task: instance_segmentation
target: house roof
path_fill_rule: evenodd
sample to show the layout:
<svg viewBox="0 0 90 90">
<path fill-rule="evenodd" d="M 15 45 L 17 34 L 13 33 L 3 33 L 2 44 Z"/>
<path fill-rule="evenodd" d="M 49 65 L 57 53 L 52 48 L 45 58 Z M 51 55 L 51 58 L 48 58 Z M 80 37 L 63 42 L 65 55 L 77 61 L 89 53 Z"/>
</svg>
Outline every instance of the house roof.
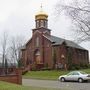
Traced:
<svg viewBox="0 0 90 90">
<path fill-rule="evenodd" d="M 54 36 L 50 35 L 52 36 L 44 36 L 54 44 L 52 45 L 60 45 L 65 42 L 66 46 L 72 47 L 80 49 L 87 50 L 84 48 L 72 41 L 61 38 Z"/>
</svg>

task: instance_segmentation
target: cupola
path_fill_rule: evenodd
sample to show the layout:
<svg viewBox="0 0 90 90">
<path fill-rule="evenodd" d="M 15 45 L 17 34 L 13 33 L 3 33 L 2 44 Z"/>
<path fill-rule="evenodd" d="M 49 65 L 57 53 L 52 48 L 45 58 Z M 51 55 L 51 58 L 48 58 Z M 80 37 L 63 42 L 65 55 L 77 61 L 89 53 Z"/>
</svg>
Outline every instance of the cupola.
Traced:
<svg viewBox="0 0 90 90">
<path fill-rule="evenodd" d="M 36 27 L 37 28 L 43 27 L 46 28 L 48 27 L 47 21 L 48 23 L 48 16 L 42 9 L 42 4 L 41 6 L 41 10 L 35 15 Z"/>
</svg>

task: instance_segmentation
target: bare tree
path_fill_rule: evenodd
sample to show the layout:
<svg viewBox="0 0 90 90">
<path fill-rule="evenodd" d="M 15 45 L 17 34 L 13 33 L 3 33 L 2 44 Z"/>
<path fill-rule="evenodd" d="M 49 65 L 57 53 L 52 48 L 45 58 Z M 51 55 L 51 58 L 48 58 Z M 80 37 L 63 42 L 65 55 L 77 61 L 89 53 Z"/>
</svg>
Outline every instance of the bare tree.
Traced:
<svg viewBox="0 0 90 90">
<path fill-rule="evenodd" d="M 22 46 L 23 46 L 25 42 L 25 38 L 22 36 L 14 36 L 16 37 L 11 37 L 10 45 L 8 49 L 9 53 L 8 54 L 9 59 L 12 61 L 13 61 L 13 62 L 16 67 L 16 63 L 19 64 L 18 62 L 20 61 L 20 55 L 21 51 L 20 53 L 21 50 L 20 50 Z"/>
<path fill-rule="evenodd" d="M 2 60 L 2 66 L 3 68 L 7 68 L 9 64 L 11 67 L 11 65 L 16 66 L 17 63 L 19 66 L 21 57 L 20 54 L 21 56 L 21 48 L 24 44 L 25 43 L 25 39 L 24 36 L 21 35 L 17 36 L 9 36 L 7 32 L 6 31 L 2 34 L 1 41 L 1 45 L 0 43 L 1 47 L 2 51 L 1 50 Z M 3 69 L 3 73 L 5 74 L 6 69 Z"/>
<path fill-rule="evenodd" d="M 60 0 L 56 5 L 57 16 L 58 15 L 60 15 L 63 11 L 65 14 L 65 15 L 69 16 L 72 21 L 73 25 L 71 26 L 71 30 L 75 31 L 75 34 L 77 34 L 77 41 L 79 42 L 86 41 L 90 41 L 90 0 Z"/>
<path fill-rule="evenodd" d="M 2 54 L 2 67 L 5 68 L 5 66 L 7 62 L 6 59 L 7 61 L 6 57 L 7 47 L 8 46 L 7 43 L 8 40 L 8 36 L 7 32 L 4 32 L 1 40 L 1 44 Z M 5 73 L 5 72 L 3 68 L 3 73 Z"/>
</svg>

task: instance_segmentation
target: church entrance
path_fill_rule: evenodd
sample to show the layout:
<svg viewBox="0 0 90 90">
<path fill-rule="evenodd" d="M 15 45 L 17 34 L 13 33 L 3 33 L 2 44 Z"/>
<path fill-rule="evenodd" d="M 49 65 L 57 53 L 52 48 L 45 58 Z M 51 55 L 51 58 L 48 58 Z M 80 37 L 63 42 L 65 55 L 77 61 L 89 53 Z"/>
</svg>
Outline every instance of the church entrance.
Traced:
<svg viewBox="0 0 90 90">
<path fill-rule="evenodd" d="M 43 65 L 41 58 L 41 55 L 39 50 L 36 50 L 35 55 L 36 68 L 36 69 L 40 69 L 44 66 Z"/>
<path fill-rule="evenodd" d="M 40 55 L 35 55 L 35 60 L 37 64 L 39 64 L 41 60 L 39 59 L 41 59 Z"/>
</svg>

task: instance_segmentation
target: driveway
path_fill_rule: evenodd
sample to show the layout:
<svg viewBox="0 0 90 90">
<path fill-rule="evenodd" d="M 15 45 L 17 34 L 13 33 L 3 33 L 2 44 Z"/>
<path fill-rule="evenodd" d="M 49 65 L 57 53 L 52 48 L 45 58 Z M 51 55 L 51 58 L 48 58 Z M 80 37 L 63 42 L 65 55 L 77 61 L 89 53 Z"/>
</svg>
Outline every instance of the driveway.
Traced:
<svg viewBox="0 0 90 90">
<path fill-rule="evenodd" d="M 24 86 L 31 86 L 40 87 L 53 88 L 59 88 L 69 90 L 90 90 L 90 82 L 81 83 L 75 82 L 65 82 L 55 81 L 47 80 L 43 80 L 29 79 L 23 79 L 22 82 Z"/>
</svg>

